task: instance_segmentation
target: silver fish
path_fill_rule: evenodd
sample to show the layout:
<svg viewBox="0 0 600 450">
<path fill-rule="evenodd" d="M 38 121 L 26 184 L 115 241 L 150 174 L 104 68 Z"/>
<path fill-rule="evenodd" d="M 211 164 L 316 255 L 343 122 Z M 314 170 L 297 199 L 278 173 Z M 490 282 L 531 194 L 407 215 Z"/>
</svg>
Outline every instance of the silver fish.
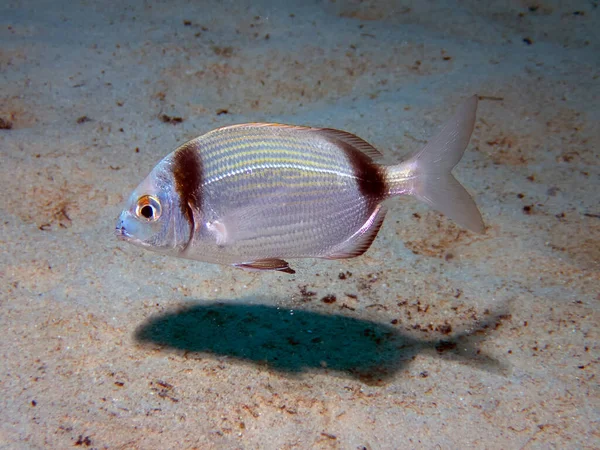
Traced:
<svg viewBox="0 0 600 450">
<path fill-rule="evenodd" d="M 397 165 L 385 166 L 376 162 L 382 156 L 373 146 L 355 135 L 340 130 L 265 123 L 250 123 L 219 128 L 185 143 L 163 159 L 132 193 L 117 223 L 116 234 L 119 238 L 160 253 L 213 263 L 226 264 L 250 270 L 272 270 L 295 273 L 284 259 L 309 257 L 335 259 L 357 257 L 368 249 L 378 233 L 386 213 L 385 200 L 393 196 L 413 195 L 468 229 L 481 233 L 484 229 L 482 218 L 473 200 L 450 172 L 463 155 L 473 130 L 478 98 L 473 96 L 460 106 L 436 137 L 408 159 Z"/>
</svg>

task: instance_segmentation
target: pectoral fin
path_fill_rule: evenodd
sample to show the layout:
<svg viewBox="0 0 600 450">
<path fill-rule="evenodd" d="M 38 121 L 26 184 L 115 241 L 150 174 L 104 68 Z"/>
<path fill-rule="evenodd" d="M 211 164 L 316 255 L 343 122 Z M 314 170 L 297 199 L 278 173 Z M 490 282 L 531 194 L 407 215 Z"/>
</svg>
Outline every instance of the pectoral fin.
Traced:
<svg viewBox="0 0 600 450">
<path fill-rule="evenodd" d="M 225 247 L 246 240 L 260 237 L 265 235 L 265 233 L 269 233 L 268 228 L 272 221 L 266 213 L 273 204 L 285 205 L 288 200 L 288 193 L 286 188 L 281 188 L 263 196 L 262 198 L 258 198 L 250 204 L 228 210 L 213 221 L 207 224 L 207 228 L 213 233 L 217 245 Z"/>
<path fill-rule="evenodd" d="M 229 212 L 219 219 L 206 223 L 206 227 L 212 234 L 217 245 L 222 247 L 232 245 L 237 242 L 257 235 L 257 226 L 256 228 L 257 218 L 261 217 L 261 209 L 256 206 L 250 206 L 248 207 L 240 208 Z"/>
<path fill-rule="evenodd" d="M 281 259 L 266 259 L 249 262 L 246 263 L 234 264 L 234 266 L 245 270 L 255 271 L 272 270 L 278 271 L 290 274 L 294 274 L 295 272 L 291 267 L 290 269 L 288 262 Z"/>
</svg>

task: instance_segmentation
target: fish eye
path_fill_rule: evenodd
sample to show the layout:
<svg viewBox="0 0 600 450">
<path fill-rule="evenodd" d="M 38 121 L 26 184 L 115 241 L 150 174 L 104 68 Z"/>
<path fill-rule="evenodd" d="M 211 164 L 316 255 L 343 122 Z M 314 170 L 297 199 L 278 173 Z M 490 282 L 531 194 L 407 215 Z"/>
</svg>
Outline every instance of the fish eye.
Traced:
<svg viewBox="0 0 600 450">
<path fill-rule="evenodd" d="M 137 202 L 136 209 L 136 216 L 141 219 L 151 222 L 158 220 L 161 214 L 161 206 L 159 201 L 155 196 L 146 195 L 139 198 Z"/>
</svg>

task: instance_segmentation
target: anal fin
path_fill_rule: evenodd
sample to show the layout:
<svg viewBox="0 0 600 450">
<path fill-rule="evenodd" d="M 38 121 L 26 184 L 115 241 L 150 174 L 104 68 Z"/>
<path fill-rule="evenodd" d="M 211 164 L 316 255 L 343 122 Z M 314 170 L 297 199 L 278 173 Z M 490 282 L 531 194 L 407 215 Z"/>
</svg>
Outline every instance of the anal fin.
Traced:
<svg viewBox="0 0 600 450">
<path fill-rule="evenodd" d="M 340 259 L 351 258 L 359 256 L 368 250 L 378 233 L 381 227 L 387 211 L 386 207 L 382 205 L 378 205 L 377 207 L 360 229 L 347 239 L 333 249 L 331 253 L 324 257 L 327 259 Z"/>
<path fill-rule="evenodd" d="M 263 271 L 264 270 L 273 270 L 282 272 L 290 274 L 295 274 L 295 272 L 289 265 L 285 260 L 273 258 L 271 259 L 265 259 L 244 263 L 234 264 L 234 266 L 242 269 L 249 270 Z"/>
</svg>

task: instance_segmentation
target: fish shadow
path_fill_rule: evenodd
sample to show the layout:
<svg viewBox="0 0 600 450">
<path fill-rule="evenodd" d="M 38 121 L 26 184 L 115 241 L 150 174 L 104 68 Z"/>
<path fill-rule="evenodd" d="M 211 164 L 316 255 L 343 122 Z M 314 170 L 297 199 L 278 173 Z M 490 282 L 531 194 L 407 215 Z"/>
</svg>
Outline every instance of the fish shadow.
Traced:
<svg viewBox="0 0 600 450">
<path fill-rule="evenodd" d="M 496 373 L 504 372 L 506 367 L 495 359 L 482 353 L 475 345 L 482 340 L 489 331 L 497 328 L 508 315 L 504 314 L 491 314 L 485 321 L 470 325 L 470 331 L 456 333 L 443 339 L 421 339 L 401 332 L 389 325 L 337 314 L 325 314 L 304 310 L 291 310 L 260 304 L 214 302 L 187 306 L 150 318 L 134 332 L 137 343 L 184 352 L 185 357 L 200 353 L 223 355 L 290 374 L 297 374 L 311 370 L 334 372 L 355 378 L 369 385 L 383 385 L 410 363 L 418 353 L 427 352 Z"/>
</svg>

